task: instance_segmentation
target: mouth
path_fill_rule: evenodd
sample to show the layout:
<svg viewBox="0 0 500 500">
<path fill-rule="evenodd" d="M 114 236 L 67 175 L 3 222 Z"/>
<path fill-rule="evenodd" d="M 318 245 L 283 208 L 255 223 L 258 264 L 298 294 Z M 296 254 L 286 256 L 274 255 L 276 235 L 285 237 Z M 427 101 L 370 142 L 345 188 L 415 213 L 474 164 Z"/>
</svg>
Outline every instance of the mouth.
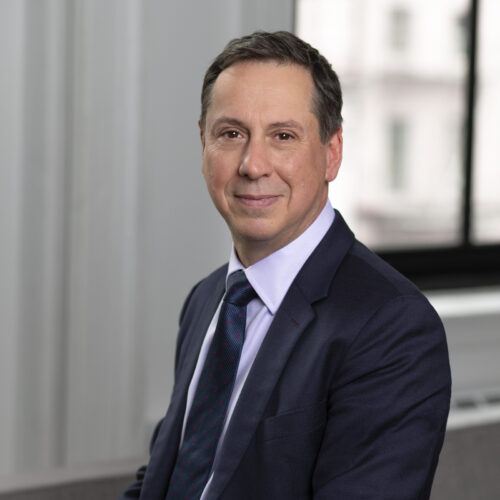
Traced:
<svg viewBox="0 0 500 500">
<path fill-rule="evenodd" d="M 274 204 L 278 200 L 279 196 L 277 195 L 258 195 L 244 194 L 235 195 L 236 200 L 246 207 L 257 208 L 263 208 L 268 207 Z"/>
</svg>

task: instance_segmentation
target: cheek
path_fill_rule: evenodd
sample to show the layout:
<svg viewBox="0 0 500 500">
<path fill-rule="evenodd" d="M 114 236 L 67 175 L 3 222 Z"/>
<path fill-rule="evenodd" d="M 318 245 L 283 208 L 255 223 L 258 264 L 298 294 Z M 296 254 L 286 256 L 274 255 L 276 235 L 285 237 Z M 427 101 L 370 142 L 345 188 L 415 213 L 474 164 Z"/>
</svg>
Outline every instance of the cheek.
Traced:
<svg viewBox="0 0 500 500">
<path fill-rule="evenodd" d="M 306 167 L 307 161 L 301 162 L 296 161 L 292 163 L 289 163 L 286 169 L 282 170 L 281 178 L 289 187 L 292 193 L 295 191 L 296 196 L 302 193 L 306 193 L 312 189 L 312 185 L 314 181 L 314 175 L 312 171 Z"/>
<path fill-rule="evenodd" d="M 296 165 L 293 171 L 288 172 L 288 175 L 283 175 L 283 179 L 290 187 L 292 198 L 303 201 L 304 200 L 315 199 L 326 187 L 325 173 L 319 164 L 305 162 L 297 165 Z"/>
<path fill-rule="evenodd" d="M 224 197 L 225 191 L 230 180 L 230 176 L 229 173 L 222 163 L 214 160 L 214 158 L 210 157 L 203 160 L 202 170 L 208 190 L 215 203 L 220 202 Z"/>
<path fill-rule="evenodd" d="M 213 158 L 213 154 L 206 153 L 203 157 L 203 163 L 202 170 L 206 181 L 209 186 L 213 185 L 217 180 L 220 175 L 221 168 L 220 163 Z"/>
</svg>

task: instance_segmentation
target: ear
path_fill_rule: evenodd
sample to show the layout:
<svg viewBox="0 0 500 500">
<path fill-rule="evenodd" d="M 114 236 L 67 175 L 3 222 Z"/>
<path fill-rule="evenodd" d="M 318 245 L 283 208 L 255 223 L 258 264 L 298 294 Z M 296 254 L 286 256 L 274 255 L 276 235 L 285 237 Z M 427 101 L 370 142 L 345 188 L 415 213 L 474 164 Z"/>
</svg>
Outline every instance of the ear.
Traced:
<svg viewBox="0 0 500 500">
<path fill-rule="evenodd" d="M 343 144 L 342 127 L 338 127 L 340 128 L 332 135 L 327 144 L 327 163 L 325 175 L 325 180 L 329 182 L 333 181 L 337 176 L 342 160 Z"/>
<path fill-rule="evenodd" d="M 202 146 L 202 152 L 204 151 L 205 145 L 205 139 L 204 132 L 201 125 L 201 121 L 199 119 L 198 121 L 198 125 L 200 133 L 200 138 Z"/>
</svg>

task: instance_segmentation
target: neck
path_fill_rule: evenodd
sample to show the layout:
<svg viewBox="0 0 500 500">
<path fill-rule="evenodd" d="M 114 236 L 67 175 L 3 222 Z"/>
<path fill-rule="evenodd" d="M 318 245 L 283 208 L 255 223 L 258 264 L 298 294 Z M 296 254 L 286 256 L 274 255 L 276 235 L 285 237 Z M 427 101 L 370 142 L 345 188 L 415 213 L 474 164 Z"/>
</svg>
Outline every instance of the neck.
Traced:
<svg viewBox="0 0 500 500">
<path fill-rule="evenodd" d="M 244 268 L 247 268 L 253 264 L 263 259 L 275 251 L 280 248 L 273 249 L 265 248 L 255 248 L 255 246 L 249 247 L 244 245 L 240 245 L 234 242 L 234 247 L 239 260 L 243 264 Z"/>
<path fill-rule="evenodd" d="M 313 218 L 301 227 L 299 231 L 285 232 L 270 239 L 262 239 L 246 238 L 232 230 L 231 232 L 235 251 L 241 263 L 246 268 L 263 259 L 287 245 L 304 233 L 314 222 L 320 214 L 326 203 L 326 198 L 325 202 L 321 205 L 321 209 L 315 214 Z"/>
</svg>

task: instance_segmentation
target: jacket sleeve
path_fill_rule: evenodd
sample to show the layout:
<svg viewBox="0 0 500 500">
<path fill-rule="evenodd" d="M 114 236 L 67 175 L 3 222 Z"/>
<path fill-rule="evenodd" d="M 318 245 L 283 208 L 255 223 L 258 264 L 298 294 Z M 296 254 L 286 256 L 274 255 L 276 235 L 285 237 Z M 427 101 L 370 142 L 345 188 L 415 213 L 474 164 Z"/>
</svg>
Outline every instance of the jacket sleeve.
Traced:
<svg viewBox="0 0 500 500">
<path fill-rule="evenodd" d="M 338 376 L 331 388 L 328 405 L 328 420 L 313 478 L 314 500 L 325 500 L 335 498 L 355 500 L 421 500 L 429 498 L 433 478 L 444 437 L 450 399 L 451 381 L 446 339 L 440 319 L 423 296 L 412 295 L 393 298 L 375 313 L 358 333 L 348 348 Z"/>
<path fill-rule="evenodd" d="M 140 497 L 143 480 L 146 472 L 147 467 L 145 465 L 136 470 L 136 481 L 131 485 L 127 489 L 119 498 L 119 500 L 126 499 L 139 499 Z M 149 451 L 151 452 L 163 420 L 162 418 L 156 426 L 153 433 L 152 437 L 150 441 Z"/>
</svg>

